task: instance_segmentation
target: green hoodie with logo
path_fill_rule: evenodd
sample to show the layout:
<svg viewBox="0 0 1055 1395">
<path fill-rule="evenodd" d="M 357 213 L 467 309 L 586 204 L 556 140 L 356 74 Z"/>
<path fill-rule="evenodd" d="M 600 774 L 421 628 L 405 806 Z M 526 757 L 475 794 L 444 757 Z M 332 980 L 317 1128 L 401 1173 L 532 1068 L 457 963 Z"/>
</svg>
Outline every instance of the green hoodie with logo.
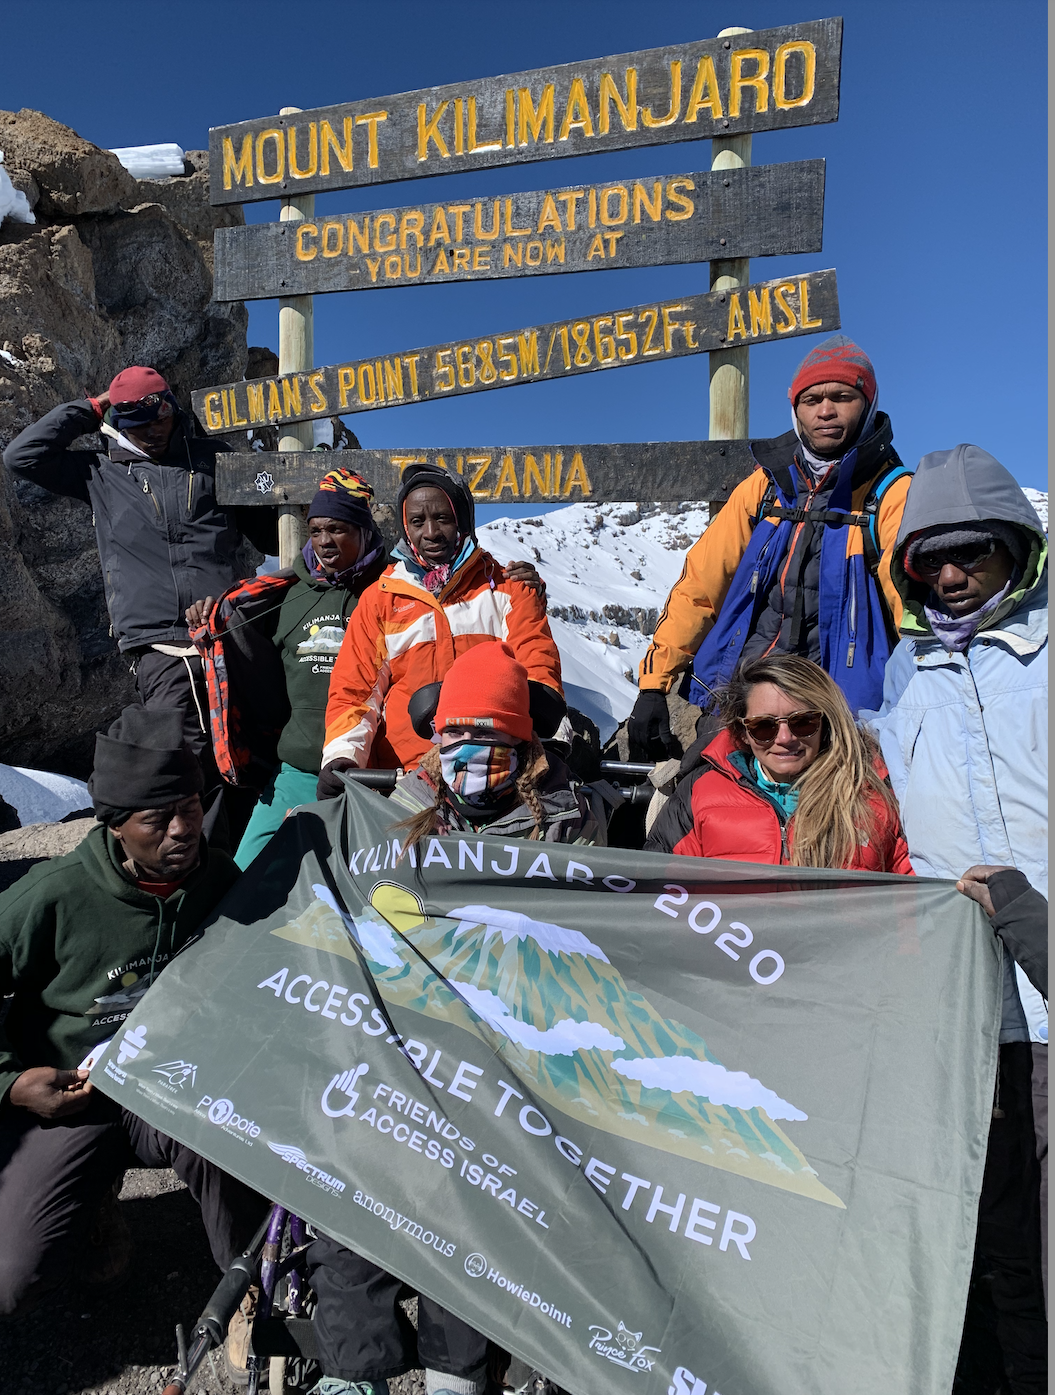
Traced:
<svg viewBox="0 0 1055 1395">
<path fill-rule="evenodd" d="M 7 1016 L 0 1024 L 0 1101 L 4 1101 L 20 1072 L 33 1066 L 76 1069 L 94 1045 L 113 1036 L 167 962 L 190 942 L 240 874 L 230 858 L 201 842 L 201 862 L 177 891 L 164 900 L 138 888 L 123 869 L 121 846 L 104 826 L 96 826 L 71 854 L 38 865 L 0 896 L 0 996 L 13 995 Z"/>
</svg>

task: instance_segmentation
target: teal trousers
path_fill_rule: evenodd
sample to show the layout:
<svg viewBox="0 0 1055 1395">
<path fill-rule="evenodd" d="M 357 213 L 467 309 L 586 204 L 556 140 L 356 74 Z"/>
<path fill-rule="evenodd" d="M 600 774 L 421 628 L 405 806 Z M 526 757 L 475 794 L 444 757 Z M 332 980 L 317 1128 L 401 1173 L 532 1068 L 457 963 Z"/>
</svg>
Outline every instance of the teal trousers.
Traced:
<svg viewBox="0 0 1055 1395">
<path fill-rule="evenodd" d="M 255 806 L 234 857 L 237 866 L 244 871 L 271 839 L 291 809 L 301 804 L 315 802 L 318 775 L 300 770 L 283 762 Z"/>
</svg>

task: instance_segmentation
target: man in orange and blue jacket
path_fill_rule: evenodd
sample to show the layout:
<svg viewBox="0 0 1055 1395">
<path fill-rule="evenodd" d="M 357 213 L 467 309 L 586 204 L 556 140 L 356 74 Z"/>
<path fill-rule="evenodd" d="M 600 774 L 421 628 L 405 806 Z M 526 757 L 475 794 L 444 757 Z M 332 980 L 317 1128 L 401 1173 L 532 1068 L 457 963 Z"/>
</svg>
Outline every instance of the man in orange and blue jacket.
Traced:
<svg viewBox="0 0 1055 1395">
<path fill-rule="evenodd" d="M 629 722 L 631 758 L 662 759 L 678 753 L 669 725 L 666 695 L 680 678 L 687 699 L 703 707 L 742 661 L 772 652 L 800 654 L 820 664 L 842 688 L 853 711 L 874 708 L 881 697 L 886 662 L 896 641 L 902 602 L 890 579 L 890 561 L 911 477 L 893 449 L 890 417 L 879 411 L 875 371 L 867 355 L 848 337 L 836 334 L 805 357 L 791 384 L 792 430 L 779 437 L 750 443 L 757 468 L 744 480 L 687 555 L 681 576 L 671 591 L 639 671 L 639 695 Z M 701 738 L 713 736 L 713 719 L 703 717 L 699 739 L 683 761 L 683 773 L 698 762 Z M 664 848 L 669 840 L 657 824 L 646 846 Z"/>
</svg>

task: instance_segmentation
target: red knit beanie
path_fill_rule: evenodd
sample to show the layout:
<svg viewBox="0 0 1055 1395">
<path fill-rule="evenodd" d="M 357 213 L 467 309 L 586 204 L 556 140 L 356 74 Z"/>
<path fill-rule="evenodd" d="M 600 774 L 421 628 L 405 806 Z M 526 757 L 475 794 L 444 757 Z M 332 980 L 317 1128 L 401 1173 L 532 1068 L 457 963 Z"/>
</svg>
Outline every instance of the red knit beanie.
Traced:
<svg viewBox="0 0 1055 1395">
<path fill-rule="evenodd" d="M 123 370 L 114 377 L 109 388 L 109 397 L 112 404 L 135 402 L 151 394 L 169 392 L 169 383 L 155 370 L 149 367 L 133 366 Z"/>
<path fill-rule="evenodd" d="M 806 356 L 799 366 L 788 394 L 793 405 L 797 402 L 799 395 L 809 387 L 825 382 L 838 382 L 860 390 L 871 406 L 876 394 L 876 380 L 872 363 L 860 347 L 845 335 L 832 335 Z"/>
<path fill-rule="evenodd" d="M 434 725 L 438 733 L 450 726 L 490 727 L 523 741 L 531 740 L 533 728 L 529 710 L 528 672 L 516 659 L 507 643 L 486 641 L 477 644 L 457 658 L 443 680 Z"/>
</svg>

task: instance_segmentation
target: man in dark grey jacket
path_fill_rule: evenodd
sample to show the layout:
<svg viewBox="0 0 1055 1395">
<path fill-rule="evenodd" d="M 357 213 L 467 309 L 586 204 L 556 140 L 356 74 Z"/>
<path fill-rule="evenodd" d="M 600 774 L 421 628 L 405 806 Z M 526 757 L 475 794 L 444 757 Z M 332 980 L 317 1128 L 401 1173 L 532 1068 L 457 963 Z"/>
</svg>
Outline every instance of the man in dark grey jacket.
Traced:
<svg viewBox="0 0 1055 1395">
<path fill-rule="evenodd" d="M 129 367 L 116 376 L 105 394 L 56 407 L 15 439 L 4 452 L 4 462 L 14 474 L 55 493 L 82 500 L 91 507 L 112 629 L 121 651 L 129 656 L 141 701 L 148 707 L 178 707 L 185 713 L 185 739 L 206 769 L 206 800 L 220 785 L 211 756 L 207 703 L 199 659 L 190 641 L 184 612 L 200 595 L 219 595 L 240 577 L 237 556 L 243 534 L 262 551 L 276 552 L 275 515 L 272 509 L 223 509 L 215 498 L 215 456 L 229 447 L 221 439 L 197 439 L 163 377 L 152 368 Z M 69 450 L 75 438 L 97 431 L 108 437 L 108 451 Z"/>
</svg>

